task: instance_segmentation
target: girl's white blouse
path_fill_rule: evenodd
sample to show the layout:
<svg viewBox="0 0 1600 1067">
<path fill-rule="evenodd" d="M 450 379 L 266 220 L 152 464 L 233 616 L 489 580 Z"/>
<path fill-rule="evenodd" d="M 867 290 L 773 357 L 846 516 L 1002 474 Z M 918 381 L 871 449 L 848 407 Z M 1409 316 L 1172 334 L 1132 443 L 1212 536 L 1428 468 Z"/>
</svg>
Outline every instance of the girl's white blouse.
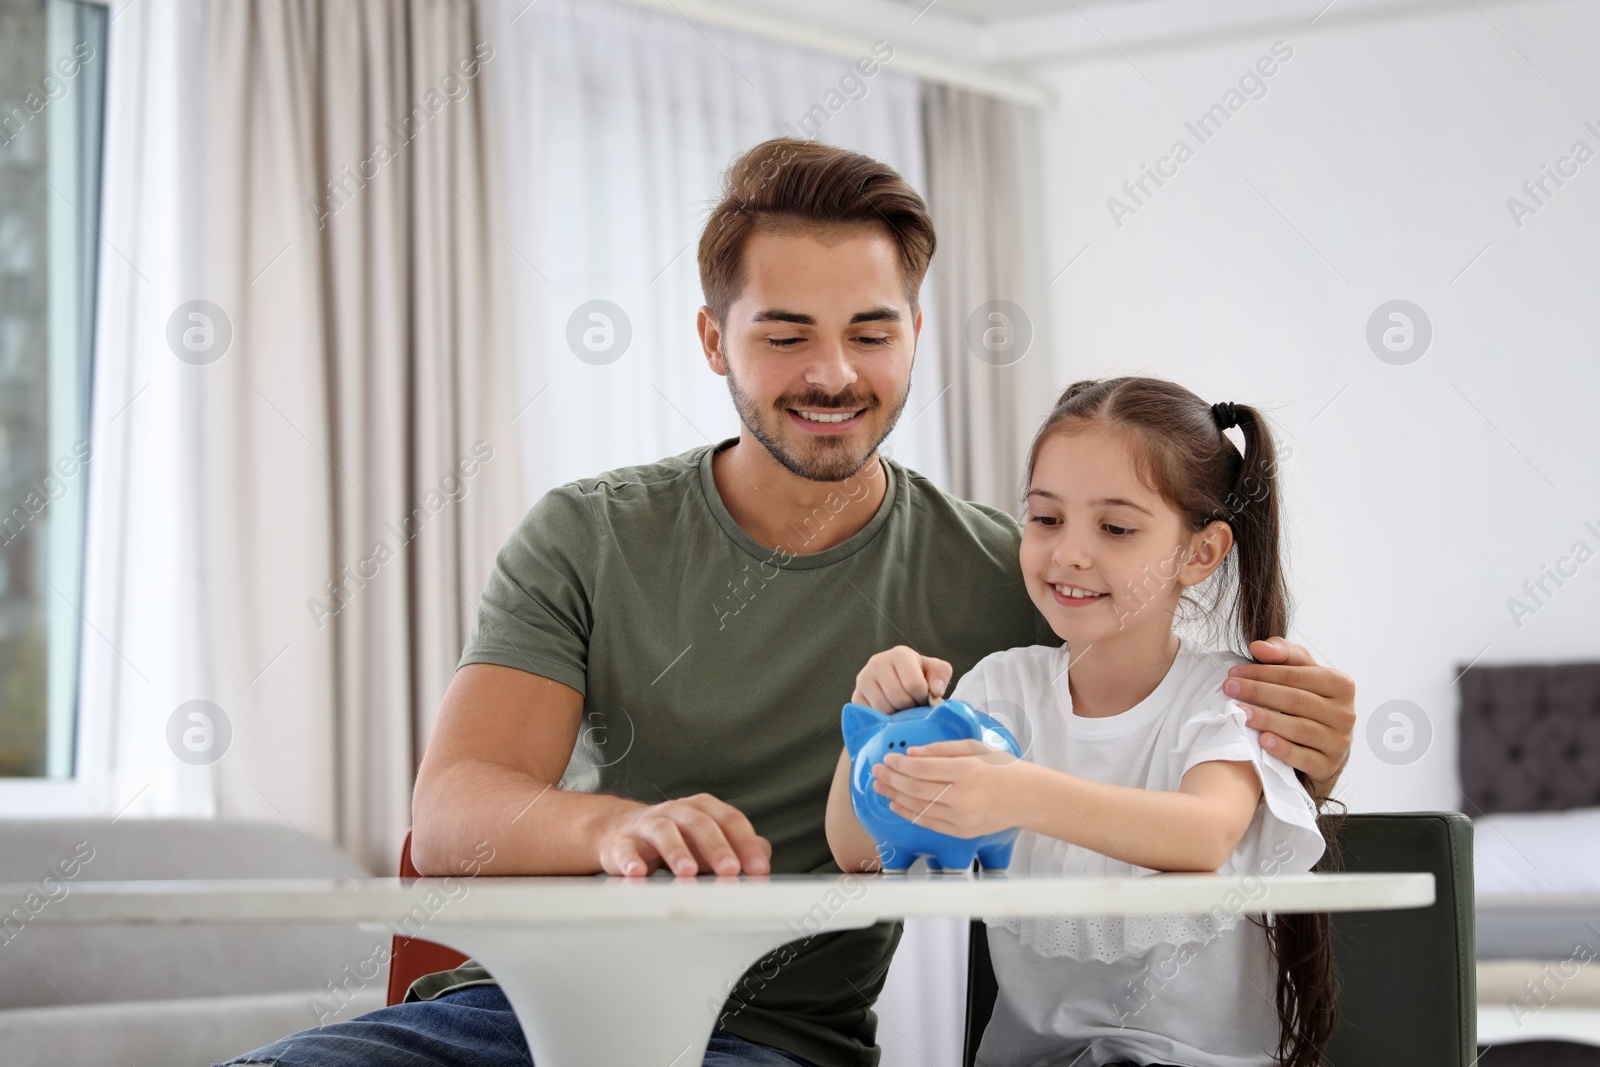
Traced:
<svg viewBox="0 0 1600 1067">
<path fill-rule="evenodd" d="M 1270 1067 L 1279 1026 L 1272 998 L 1276 970 L 1260 918 L 1245 917 L 1231 900 L 1212 914 L 1121 917 L 1049 917 L 989 920 L 988 941 L 1001 990 L 976 1058 L 981 1067 L 1033 1067 L 1118 1061 L 1192 1064 L 1196 1067 Z M 1146 699 L 1122 714 L 1101 718 L 1074 717 L 1068 684 L 1068 649 L 1034 645 L 990 655 L 962 677 L 952 694 L 1008 722 L 1031 760 L 1064 773 L 1116 785 L 1175 792 L 1190 767 L 1212 760 L 1249 762 L 1261 780 L 1264 794 L 1246 834 L 1219 871 L 1243 877 L 1262 894 L 1275 874 L 1308 872 L 1324 852 L 1313 802 L 1288 765 L 1262 750 L 1242 708 L 1220 690 L 1230 666 L 1247 661 L 1180 637 L 1180 648 L 1169 671 Z M 1033 873 L 1142 876 L 1157 872 L 1024 830 L 1016 842 L 1011 869 Z"/>
</svg>

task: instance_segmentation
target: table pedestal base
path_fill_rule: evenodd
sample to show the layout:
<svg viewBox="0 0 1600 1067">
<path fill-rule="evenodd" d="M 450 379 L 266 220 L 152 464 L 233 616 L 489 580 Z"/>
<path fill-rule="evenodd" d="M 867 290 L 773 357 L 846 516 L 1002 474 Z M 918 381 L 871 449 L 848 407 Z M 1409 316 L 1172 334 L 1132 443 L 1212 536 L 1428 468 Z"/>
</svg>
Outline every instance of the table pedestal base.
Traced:
<svg viewBox="0 0 1600 1067">
<path fill-rule="evenodd" d="M 699 1067 L 725 1000 L 743 973 L 778 946 L 797 939 L 791 923 L 687 920 L 666 923 L 651 922 L 531 926 L 523 924 L 430 924 L 425 936 L 471 956 L 491 972 L 511 1003 L 527 1037 L 535 1067 Z M 870 925 L 835 921 L 829 930 Z"/>
</svg>

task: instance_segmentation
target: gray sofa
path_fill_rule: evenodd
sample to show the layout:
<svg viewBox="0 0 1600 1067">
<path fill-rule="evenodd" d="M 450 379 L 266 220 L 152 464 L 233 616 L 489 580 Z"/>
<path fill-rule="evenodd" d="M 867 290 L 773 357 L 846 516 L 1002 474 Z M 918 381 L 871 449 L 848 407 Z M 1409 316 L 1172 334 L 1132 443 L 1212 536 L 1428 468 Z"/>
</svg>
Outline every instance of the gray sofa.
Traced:
<svg viewBox="0 0 1600 1067">
<path fill-rule="evenodd" d="M 0 883 L 21 883 L 36 895 L 11 891 L 0 902 L 0 1060 L 8 1067 L 207 1067 L 294 1031 L 356 1015 L 384 1005 L 388 936 L 338 927 L 237 926 L 91 927 L 47 925 L 32 918 L 77 883 L 90 880 L 198 878 L 308 878 L 365 877 L 371 873 L 339 849 L 280 824 L 194 820 L 123 820 L 0 820 Z"/>
</svg>

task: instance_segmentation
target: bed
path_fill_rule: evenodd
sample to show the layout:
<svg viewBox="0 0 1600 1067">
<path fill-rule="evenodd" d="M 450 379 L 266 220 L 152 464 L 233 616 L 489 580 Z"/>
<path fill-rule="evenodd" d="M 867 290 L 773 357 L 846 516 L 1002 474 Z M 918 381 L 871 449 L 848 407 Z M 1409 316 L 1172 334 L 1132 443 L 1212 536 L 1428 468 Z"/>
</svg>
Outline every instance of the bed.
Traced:
<svg viewBox="0 0 1600 1067">
<path fill-rule="evenodd" d="M 1475 820 L 1475 850 L 1478 1031 L 1481 1067 L 1600 1067 L 1600 663 L 1470 667 L 1460 672 L 1459 757 L 1464 811 Z"/>
</svg>

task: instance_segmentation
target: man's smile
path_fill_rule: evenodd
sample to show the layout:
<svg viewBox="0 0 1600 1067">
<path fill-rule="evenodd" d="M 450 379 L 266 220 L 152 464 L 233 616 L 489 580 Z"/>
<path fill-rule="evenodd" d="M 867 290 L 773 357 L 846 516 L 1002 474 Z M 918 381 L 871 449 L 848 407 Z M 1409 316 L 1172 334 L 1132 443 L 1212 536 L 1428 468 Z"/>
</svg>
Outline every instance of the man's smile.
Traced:
<svg viewBox="0 0 1600 1067">
<path fill-rule="evenodd" d="M 859 426 L 867 409 L 863 408 L 847 409 L 787 408 L 786 411 L 791 421 L 808 433 L 822 435 L 835 435 L 848 432 Z"/>
</svg>

